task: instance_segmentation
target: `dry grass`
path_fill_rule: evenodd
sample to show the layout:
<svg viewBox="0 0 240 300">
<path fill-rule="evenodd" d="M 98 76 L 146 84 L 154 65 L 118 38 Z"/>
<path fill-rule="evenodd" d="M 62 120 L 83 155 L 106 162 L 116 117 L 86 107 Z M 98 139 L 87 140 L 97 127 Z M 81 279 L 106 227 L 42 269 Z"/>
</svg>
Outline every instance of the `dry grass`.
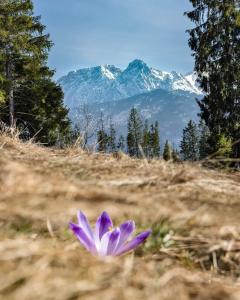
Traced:
<svg viewBox="0 0 240 300">
<path fill-rule="evenodd" d="M 238 174 L 219 173 L 191 165 L 175 165 L 157 161 L 149 162 L 130 159 L 124 155 L 115 156 L 85 153 L 76 149 L 59 150 L 45 149 L 30 143 L 24 144 L 13 138 L 1 135 L 0 140 L 0 299 L 56 299 L 60 300 L 87 299 L 106 299 L 195 300 L 240 300 L 240 179 Z M 133 254 L 118 258 L 102 261 L 91 256 L 81 247 L 68 230 L 68 221 L 74 218 L 76 211 L 79 207 L 86 212 L 92 223 L 101 211 L 106 210 L 112 215 L 115 223 L 128 219 L 135 219 L 140 229 L 152 227 L 154 233 L 144 246 Z"/>
</svg>

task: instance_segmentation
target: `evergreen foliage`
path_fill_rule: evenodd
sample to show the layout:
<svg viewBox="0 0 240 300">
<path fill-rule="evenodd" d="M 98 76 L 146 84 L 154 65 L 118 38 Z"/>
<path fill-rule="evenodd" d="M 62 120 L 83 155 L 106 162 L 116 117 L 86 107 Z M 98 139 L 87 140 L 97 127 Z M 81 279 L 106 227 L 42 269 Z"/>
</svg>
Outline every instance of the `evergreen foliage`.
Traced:
<svg viewBox="0 0 240 300">
<path fill-rule="evenodd" d="M 160 156 L 160 144 L 159 133 L 158 122 L 155 122 L 155 124 L 151 124 L 149 129 L 148 121 L 146 120 L 144 125 L 143 134 L 142 147 L 144 154 L 147 158 L 159 158 Z"/>
<path fill-rule="evenodd" d="M 230 157 L 232 153 L 232 141 L 231 139 L 226 137 L 227 136 L 222 135 L 219 140 L 217 146 L 218 150 L 217 151 L 217 155 L 221 157 Z"/>
<path fill-rule="evenodd" d="M 173 148 L 172 153 L 172 158 L 173 162 L 180 162 L 181 160 L 179 151 L 177 149 Z"/>
<path fill-rule="evenodd" d="M 152 157 L 157 158 L 161 157 L 160 156 L 160 146 L 159 129 L 159 125 L 157 121 L 156 121 L 154 125 L 152 123 L 151 127 L 151 131 L 150 133 L 151 139 L 152 155 Z"/>
<path fill-rule="evenodd" d="M 120 135 L 117 146 L 117 150 L 120 151 L 124 152 L 125 148 L 125 139 L 123 135 Z"/>
<path fill-rule="evenodd" d="M 234 142 L 240 140 L 240 7 L 239 0 L 190 0 L 193 6 L 193 10 L 185 14 L 195 23 L 195 28 L 189 30 L 190 37 L 189 44 L 194 53 L 195 61 L 195 69 L 198 75 L 198 79 L 200 86 L 205 93 L 204 98 L 198 102 L 200 106 L 201 112 L 200 116 L 205 122 L 210 132 L 208 153 L 213 153 L 217 151 L 223 135 Z M 240 143 L 234 143 L 232 156 L 236 158 L 240 158 Z"/>
<path fill-rule="evenodd" d="M 47 67 L 47 63 L 48 53 L 52 45 L 48 35 L 44 33 L 45 28 L 40 21 L 40 17 L 33 15 L 33 4 L 31 0 L 1 0 L 0 5 L 0 88 L 5 93 L 5 102 L 1 101 L 0 108 L 0 118 L 12 127 L 19 126 L 25 127 L 31 137 L 36 135 L 36 139 L 48 144 L 53 144 L 59 135 L 65 135 L 70 129 L 70 123 L 67 117 L 68 111 L 63 105 L 63 94 L 60 87 L 56 83 L 51 80 L 54 72 Z"/>
<path fill-rule="evenodd" d="M 104 119 L 103 114 L 102 112 L 100 117 L 99 124 L 99 130 L 97 132 L 97 139 L 98 151 L 106 153 L 108 149 L 108 135 L 106 131 L 105 132 Z"/>
<path fill-rule="evenodd" d="M 103 130 L 101 129 L 97 131 L 97 136 L 98 150 L 99 152 L 103 152 L 106 153 L 108 148 L 108 136 L 106 132 Z"/>
<path fill-rule="evenodd" d="M 184 160 L 195 161 L 197 161 L 199 157 L 199 137 L 197 124 L 191 120 L 190 120 L 186 127 L 185 127 L 183 131 L 183 135 L 180 147 L 180 153 L 181 153 Z"/>
<path fill-rule="evenodd" d="M 168 161 L 172 159 L 172 151 L 171 146 L 168 141 L 169 140 L 167 140 L 164 147 L 163 155 L 163 159 L 166 161 Z"/>
<path fill-rule="evenodd" d="M 129 116 L 128 125 L 127 145 L 127 147 L 129 155 L 135 157 L 139 158 L 141 157 L 141 153 L 139 147 L 142 143 L 142 121 L 140 116 L 136 108 L 133 107 L 130 112 Z"/>
<path fill-rule="evenodd" d="M 198 127 L 199 133 L 199 159 L 201 160 L 207 157 L 210 152 L 209 145 L 209 141 L 210 133 L 208 128 L 203 120 L 200 120 Z"/>
<path fill-rule="evenodd" d="M 151 145 L 152 140 L 151 131 L 150 133 L 149 128 L 148 121 L 146 120 L 144 125 L 143 134 L 142 147 L 144 154 L 147 158 L 150 158 L 152 156 L 152 152 Z"/>
<path fill-rule="evenodd" d="M 110 122 L 110 126 L 108 140 L 107 138 L 109 152 L 113 153 L 117 151 L 116 138 L 116 129 L 115 131 L 114 125 L 111 119 Z"/>
</svg>

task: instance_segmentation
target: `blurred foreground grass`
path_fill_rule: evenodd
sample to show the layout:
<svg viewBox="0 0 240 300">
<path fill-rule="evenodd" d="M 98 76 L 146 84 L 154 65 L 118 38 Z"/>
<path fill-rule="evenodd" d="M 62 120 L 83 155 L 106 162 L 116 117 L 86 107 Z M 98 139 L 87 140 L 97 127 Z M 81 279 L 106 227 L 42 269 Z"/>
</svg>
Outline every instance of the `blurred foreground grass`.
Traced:
<svg viewBox="0 0 240 300">
<path fill-rule="evenodd" d="M 197 165 L 176 165 L 159 161 L 146 162 L 131 159 L 124 155 L 116 156 L 85 153 L 78 149 L 57 150 L 42 148 L 30 143 L 22 143 L 16 139 L 0 136 L 0 299 L 67 299 L 107 299 L 214 300 L 240 300 L 240 175 L 209 170 Z M 93 226 L 98 215 L 104 210 L 109 211 L 116 225 L 127 219 L 135 219 L 138 231 L 151 227 L 153 232 L 146 244 L 135 252 L 119 258 L 103 260 L 93 257 L 84 250 L 68 230 L 68 222 L 75 219 L 76 209 L 82 209 L 89 217 Z"/>
</svg>

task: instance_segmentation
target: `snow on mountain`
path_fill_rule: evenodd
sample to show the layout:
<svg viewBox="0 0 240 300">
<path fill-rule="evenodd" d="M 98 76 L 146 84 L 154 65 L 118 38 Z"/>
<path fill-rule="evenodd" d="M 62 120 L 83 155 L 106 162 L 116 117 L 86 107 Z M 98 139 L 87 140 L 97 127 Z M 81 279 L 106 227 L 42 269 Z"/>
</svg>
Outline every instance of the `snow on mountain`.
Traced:
<svg viewBox="0 0 240 300">
<path fill-rule="evenodd" d="M 63 77 L 58 81 L 61 85 L 63 89 L 65 96 L 65 102 L 67 106 L 71 108 L 77 106 L 81 103 L 85 103 L 102 102 L 107 99 L 117 100 L 122 95 L 118 95 L 118 93 L 113 87 L 115 81 L 122 72 L 122 71 L 114 66 L 109 65 L 100 66 L 91 68 L 81 69 L 80 70 L 71 72 L 67 75 Z"/>
<path fill-rule="evenodd" d="M 192 87 L 195 88 L 197 94 L 202 94 L 201 89 L 200 90 L 199 85 L 197 81 L 197 73 L 195 72 L 189 72 L 191 73 L 187 73 L 185 76 L 185 79 L 189 82 Z"/>
<path fill-rule="evenodd" d="M 71 72 L 67 75 L 59 79 L 58 83 L 61 85 L 65 94 L 65 104 L 71 108 L 76 107 L 80 104 L 85 103 L 102 103 L 112 101 L 116 101 L 133 96 L 158 89 L 161 89 L 169 91 L 179 90 L 200 95 L 201 91 L 197 86 L 195 73 L 185 76 L 176 72 L 166 72 L 151 68 L 143 61 L 136 59 L 129 64 L 127 68 L 123 71 L 112 65 L 107 65 L 90 68 L 80 69 L 81 70 Z"/>
</svg>

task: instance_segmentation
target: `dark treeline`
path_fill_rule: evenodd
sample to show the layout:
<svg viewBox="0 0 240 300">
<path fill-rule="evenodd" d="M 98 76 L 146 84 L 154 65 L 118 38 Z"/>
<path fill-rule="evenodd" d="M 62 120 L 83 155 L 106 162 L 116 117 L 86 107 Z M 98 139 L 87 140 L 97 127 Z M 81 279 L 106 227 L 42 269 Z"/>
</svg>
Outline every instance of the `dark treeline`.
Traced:
<svg viewBox="0 0 240 300">
<path fill-rule="evenodd" d="M 161 151 L 160 144 L 159 125 L 158 121 L 149 124 L 148 120 L 144 120 L 138 111 L 134 106 L 129 113 L 127 128 L 127 132 L 126 136 L 121 135 L 119 136 L 113 122 L 111 118 L 108 126 L 104 125 L 106 124 L 103 114 L 101 114 L 98 124 L 97 137 L 97 149 L 99 152 L 110 153 L 118 152 L 120 151 L 125 153 L 132 157 L 138 158 L 157 159 L 163 158 L 164 160 L 169 161 L 171 160 L 177 162 L 181 160 L 179 151 L 173 147 L 167 140 L 166 142 L 163 151 Z"/>
<path fill-rule="evenodd" d="M 187 150 L 185 158 L 189 157 L 192 160 L 199 156 L 208 155 L 215 153 L 220 156 L 235 158 L 240 158 L 240 0 L 190 0 L 193 6 L 193 10 L 185 13 L 188 17 L 195 25 L 193 29 L 189 30 L 189 45 L 192 50 L 195 61 L 195 71 L 197 72 L 199 85 L 206 95 L 198 102 L 201 111 L 200 117 L 209 130 L 202 136 L 203 144 L 207 143 L 206 149 L 195 149 L 195 133 L 196 129 L 194 124 L 189 124 L 184 133 L 183 151 L 186 150 L 186 143 L 187 135 L 192 135 L 191 150 Z"/>
<path fill-rule="evenodd" d="M 97 132 L 97 139 L 98 151 L 103 152 L 109 152 L 111 153 L 119 151 L 126 152 L 132 157 L 140 158 L 144 157 L 151 158 L 160 158 L 160 146 L 159 127 L 158 122 L 149 125 L 147 120 L 143 121 L 137 109 L 133 107 L 129 114 L 127 136 L 120 135 L 117 139 L 117 133 L 111 118 L 110 119 L 109 129 L 105 129 L 103 115 L 101 114 L 99 125 L 99 128 Z"/>
<path fill-rule="evenodd" d="M 48 53 L 53 45 L 45 31 L 45 26 L 41 24 L 40 17 L 34 15 L 33 9 L 33 4 L 31 0 L 1 0 L 0 3 L 0 119 L 11 127 L 20 129 L 22 138 L 30 138 L 34 136 L 39 141 L 48 145 L 54 145 L 60 135 L 68 135 L 70 130 L 70 123 L 68 117 L 68 111 L 63 104 L 63 93 L 61 89 L 52 79 L 54 71 L 49 69 L 47 65 Z"/>
</svg>

